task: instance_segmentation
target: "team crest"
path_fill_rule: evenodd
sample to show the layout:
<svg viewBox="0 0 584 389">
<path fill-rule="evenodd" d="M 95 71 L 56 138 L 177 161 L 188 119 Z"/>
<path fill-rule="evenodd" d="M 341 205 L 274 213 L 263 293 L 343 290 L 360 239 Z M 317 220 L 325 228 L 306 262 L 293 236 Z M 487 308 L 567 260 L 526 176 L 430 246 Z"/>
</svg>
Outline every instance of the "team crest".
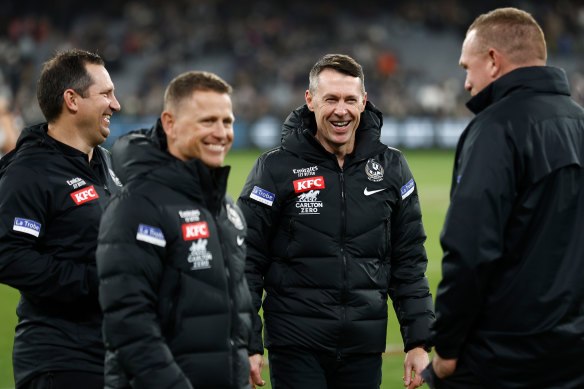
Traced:
<svg viewBox="0 0 584 389">
<path fill-rule="evenodd" d="M 379 163 L 371 158 L 367 161 L 365 168 L 365 171 L 367 175 L 369 180 L 373 182 L 379 182 L 383 180 L 384 170 L 380 163 Z"/>
<path fill-rule="evenodd" d="M 235 227 L 235 228 L 239 230 L 243 230 L 244 229 L 244 225 L 242 220 L 237 211 L 231 204 L 227 203 L 226 206 L 226 210 L 227 216 L 230 221 Z"/>
<path fill-rule="evenodd" d="M 120 187 L 123 185 L 112 169 L 108 169 L 111 177 L 115 184 Z"/>
</svg>

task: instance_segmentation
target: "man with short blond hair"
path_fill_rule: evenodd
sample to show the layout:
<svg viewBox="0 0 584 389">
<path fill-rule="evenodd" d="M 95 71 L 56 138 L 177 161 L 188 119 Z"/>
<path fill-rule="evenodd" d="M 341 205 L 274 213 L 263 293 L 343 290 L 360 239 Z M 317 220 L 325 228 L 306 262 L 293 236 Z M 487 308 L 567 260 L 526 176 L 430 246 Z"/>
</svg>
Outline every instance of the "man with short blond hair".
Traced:
<svg viewBox="0 0 584 389">
<path fill-rule="evenodd" d="M 442 266 L 443 278 L 439 285 L 436 300 L 437 319 L 432 330 L 436 353 L 431 365 L 422 374 L 431 388 L 448 389 L 510 388 L 575 389 L 584 387 L 584 352 L 584 246 L 581 239 L 584 226 L 584 109 L 571 99 L 568 82 L 564 70 L 546 66 L 545 40 L 541 29 L 529 13 L 515 8 L 501 8 L 479 16 L 469 29 L 463 44 L 459 63 L 466 71 L 465 87 L 472 96 L 467 105 L 476 115 L 461 136 L 457 147 L 449 207 L 441 237 L 444 254 Z"/>
<path fill-rule="evenodd" d="M 126 187 L 110 203 L 104 213 L 100 230 L 97 260 L 100 282 L 100 300 L 104 313 L 103 333 L 107 350 L 105 375 L 106 389 L 136 388 L 153 389 L 223 388 L 238 389 L 249 388 L 250 371 L 247 346 L 250 338 L 252 314 L 251 299 L 244 274 L 246 225 L 243 215 L 226 192 L 229 169 L 223 163 L 234 139 L 231 87 L 217 75 L 201 71 L 189 71 L 174 78 L 166 89 L 164 110 L 152 129 L 133 131 L 117 140 L 113 148 L 113 165 Z M 250 378 L 262 383 L 259 375 Z"/>
</svg>

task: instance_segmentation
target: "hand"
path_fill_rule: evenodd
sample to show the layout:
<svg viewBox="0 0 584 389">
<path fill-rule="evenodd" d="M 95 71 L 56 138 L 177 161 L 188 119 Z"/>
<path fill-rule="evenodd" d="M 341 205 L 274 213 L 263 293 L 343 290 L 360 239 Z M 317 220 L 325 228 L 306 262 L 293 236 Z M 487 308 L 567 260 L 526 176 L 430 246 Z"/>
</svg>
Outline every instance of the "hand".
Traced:
<svg viewBox="0 0 584 389">
<path fill-rule="evenodd" d="M 443 359 L 436 353 L 434 357 L 432 362 L 433 364 L 433 368 L 435 373 L 438 378 L 443 379 L 453 374 L 456 369 L 458 358 L 448 359 Z"/>
<path fill-rule="evenodd" d="M 264 360 L 262 354 L 254 354 L 249 356 L 250 370 L 250 376 L 249 380 L 252 387 L 252 389 L 256 389 L 256 385 L 260 386 L 264 386 L 266 382 L 262 379 L 261 374 L 264 364 Z"/>
<path fill-rule="evenodd" d="M 409 389 L 413 389 L 421 386 L 424 382 L 420 374 L 429 363 L 429 357 L 427 352 L 421 347 L 416 347 L 407 352 L 404 363 L 404 379 L 403 377 L 404 385 Z M 414 374 L 412 379 L 412 373 Z"/>
</svg>

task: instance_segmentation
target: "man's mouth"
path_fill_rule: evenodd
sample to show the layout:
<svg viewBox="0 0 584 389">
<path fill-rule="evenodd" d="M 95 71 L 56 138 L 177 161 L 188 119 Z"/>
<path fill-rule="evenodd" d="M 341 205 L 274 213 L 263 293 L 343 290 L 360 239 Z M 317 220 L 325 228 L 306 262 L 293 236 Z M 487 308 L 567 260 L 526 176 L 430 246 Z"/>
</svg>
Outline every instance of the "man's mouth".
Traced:
<svg viewBox="0 0 584 389">
<path fill-rule="evenodd" d="M 331 123 L 334 127 L 338 127 L 340 128 L 345 127 L 351 122 L 349 121 L 337 121 L 335 122 L 331 122 Z"/>
<path fill-rule="evenodd" d="M 221 152 L 225 149 L 225 145 L 221 144 L 211 144 L 207 143 L 206 146 L 208 148 L 212 150 L 212 151 Z"/>
</svg>

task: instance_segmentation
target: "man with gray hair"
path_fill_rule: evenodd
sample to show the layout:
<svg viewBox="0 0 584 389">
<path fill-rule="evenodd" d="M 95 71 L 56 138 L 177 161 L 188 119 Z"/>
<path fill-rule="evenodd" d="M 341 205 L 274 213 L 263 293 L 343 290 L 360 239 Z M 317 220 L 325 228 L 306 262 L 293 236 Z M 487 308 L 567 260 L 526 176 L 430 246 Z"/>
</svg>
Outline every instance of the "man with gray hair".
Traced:
<svg viewBox="0 0 584 389">
<path fill-rule="evenodd" d="M 584 226 L 584 110 L 571 99 L 567 77 L 562 69 L 546 66 L 546 46 L 543 32 L 530 14 L 515 8 L 501 8 L 479 16 L 469 28 L 462 46 L 460 64 L 466 71 L 465 87 L 472 97 L 467 105 L 476 115 L 460 137 L 456 153 L 451 192 L 451 201 L 441 236 L 444 253 L 442 268 L 443 278 L 438 288 L 436 303 L 437 319 L 432 330 L 436 353 L 432 363 L 422 374 L 432 388 L 563 388 L 584 388 L 584 282 L 584 246 L 581 239 Z"/>
<path fill-rule="evenodd" d="M 249 230 L 246 272 L 256 310 L 260 309 L 264 289 L 266 294 L 263 301 L 265 346 L 269 351 L 271 385 L 275 389 L 296 388 L 375 389 L 381 385 L 381 354 L 385 351 L 388 314 L 388 296 L 392 300 L 401 328 L 406 353 L 404 383 L 409 389 L 422 385 L 420 373 L 428 362 L 429 328 L 434 317 L 432 300 L 425 274 L 427 260 L 424 245 L 425 237 L 415 182 L 403 153 L 380 143 L 382 113 L 367 100 L 362 67 L 352 58 L 346 55 L 330 54 L 319 59 L 310 72 L 308 89 L 305 94 L 306 104 L 290 114 L 282 127 L 282 146 L 261 155 L 250 172 L 238 202 L 248 221 Z M 261 338 L 262 324 L 260 317 L 256 316 L 250 352 L 252 373 L 262 367 L 264 346 Z"/>
</svg>

